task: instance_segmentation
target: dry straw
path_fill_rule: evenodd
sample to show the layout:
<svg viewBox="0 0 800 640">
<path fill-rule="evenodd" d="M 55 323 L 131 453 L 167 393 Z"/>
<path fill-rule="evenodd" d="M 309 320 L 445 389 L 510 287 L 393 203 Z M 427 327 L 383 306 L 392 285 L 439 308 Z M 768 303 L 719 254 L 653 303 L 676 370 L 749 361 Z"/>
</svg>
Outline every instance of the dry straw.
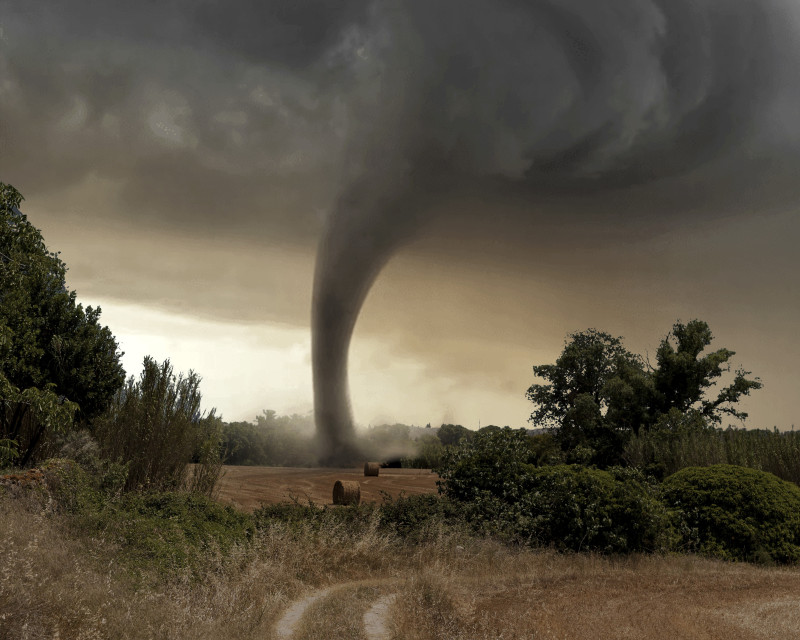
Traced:
<svg viewBox="0 0 800 640">
<path fill-rule="evenodd" d="M 375 462 L 365 462 L 364 467 L 364 476 L 379 476 L 380 467 L 379 463 Z"/>
<path fill-rule="evenodd" d="M 333 504 L 338 505 L 360 504 L 360 484 L 356 481 L 345 481 L 337 480 L 334 485 L 333 492 Z"/>
</svg>

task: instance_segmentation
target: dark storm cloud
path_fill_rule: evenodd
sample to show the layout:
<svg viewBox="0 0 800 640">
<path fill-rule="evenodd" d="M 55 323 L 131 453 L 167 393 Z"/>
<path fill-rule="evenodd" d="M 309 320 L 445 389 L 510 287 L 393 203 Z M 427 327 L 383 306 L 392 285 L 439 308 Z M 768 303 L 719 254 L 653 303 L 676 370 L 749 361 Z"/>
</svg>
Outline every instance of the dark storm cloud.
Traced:
<svg viewBox="0 0 800 640">
<path fill-rule="evenodd" d="M 4 40 L 0 44 L 0 144 L 5 149 L 25 149 L 15 158 L 3 153 L 1 171 L 25 191 L 54 191 L 92 174 L 120 181 L 122 212 L 137 220 L 149 219 L 168 226 L 231 227 L 249 235 L 262 233 L 277 239 L 307 241 L 317 233 L 320 216 L 336 191 L 347 111 L 342 92 L 348 88 L 348 43 L 364 14 L 364 3 L 197 3 L 131 3 L 113 2 L 29 3 L 5 2 L 0 17 Z"/>
<path fill-rule="evenodd" d="M 200 28 L 200 32 L 212 38 L 218 46 L 246 55 L 256 63 L 268 62 L 282 65 L 294 70 L 313 65 L 339 43 L 344 31 L 366 23 L 369 3 L 363 0 L 320 0 L 309 2 L 298 2 L 294 0 L 274 0 L 267 2 L 256 0 L 245 0 L 232 5 L 225 3 L 211 2 L 201 3 L 194 8 L 192 20 Z"/>
<path fill-rule="evenodd" d="M 778 208 L 798 197 L 797 5 L 791 0 L 605 0 L 290 1 L 176 2 L 41 1 L 0 0 L 0 176 L 30 197 L 40 191 L 51 195 L 96 176 L 115 185 L 115 208 L 88 212 L 89 217 L 118 216 L 133 224 L 160 225 L 181 231 L 235 235 L 274 244 L 313 242 L 325 225 L 315 273 L 314 352 L 318 419 L 335 447 L 350 423 L 346 373 L 350 337 L 364 299 L 382 267 L 399 248 L 426 233 L 555 244 L 571 248 L 569 229 L 582 224 L 585 236 L 640 235 L 696 218 Z"/>
<path fill-rule="evenodd" d="M 783 3 L 746 0 L 725 3 L 654 0 L 527 2 L 443 1 L 380 6 L 373 26 L 378 36 L 364 44 L 365 59 L 380 58 L 381 81 L 375 95 L 355 107 L 369 123 L 355 137 L 354 174 L 331 217 L 318 254 L 313 315 L 316 419 L 331 451 L 347 449 L 352 430 L 347 388 L 347 352 L 358 313 L 374 280 L 395 250 L 415 237 L 431 217 L 448 220 L 445 226 L 461 225 L 469 215 L 463 201 L 515 200 L 504 208 L 507 216 L 535 232 L 570 217 L 592 214 L 594 225 L 605 211 L 613 210 L 616 222 L 631 217 L 646 221 L 660 214 L 678 221 L 686 215 L 721 215 L 721 207 L 756 191 L 766 172 L 752 157 L 767 154 L 764 115 L 772 112 L 788 56 L 797 59 Z M 784 201 L 798 193 L 790 172 L 771 182 L 772 196 Z M 498 216 L 486 208 L 477 216 L 496 224 Z M 724 197 L 703 202 L 704 196 L 718 192 Z M 693 180 L 713 187 L 693 188 Z M 799 165 L 793 149 L 792 170 Z"/>
</svg>

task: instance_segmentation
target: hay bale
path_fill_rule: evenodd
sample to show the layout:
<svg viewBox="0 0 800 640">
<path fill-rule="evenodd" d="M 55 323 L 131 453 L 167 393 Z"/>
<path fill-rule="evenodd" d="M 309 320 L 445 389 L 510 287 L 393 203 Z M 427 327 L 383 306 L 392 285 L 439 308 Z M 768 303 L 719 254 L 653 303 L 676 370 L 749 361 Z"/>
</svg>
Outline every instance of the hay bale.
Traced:
<svg viewBox="0 0 800 640">
<path fill-rule="evenodd" d="M 347 505 L 354 504 L 356 505 L 360 503 L 360 484 L 356 481 L 345 481 L 337 480 L 334 485 L 333 492 L 333 503 L 336 505 Z"/>
<path fill-rule="evenodd" d="M 379 476 L 380 467 L 379 463 L 375 462 L 365 462 L 364 467 L 364 476 Z"/>
</svg>

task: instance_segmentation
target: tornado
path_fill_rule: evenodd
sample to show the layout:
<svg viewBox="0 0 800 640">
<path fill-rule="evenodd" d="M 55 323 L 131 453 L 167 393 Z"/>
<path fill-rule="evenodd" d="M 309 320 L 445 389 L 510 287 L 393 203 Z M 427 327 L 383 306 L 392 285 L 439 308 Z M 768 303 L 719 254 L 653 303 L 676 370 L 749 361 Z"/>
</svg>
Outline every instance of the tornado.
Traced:
<svg viewBox="0 0 800 640">
<path fill-rule="evenodd" d="M 616 216 L 641 216 L 642 189 L 678 176 L 690 185 L 716 175 L 718 190 L 741 190 L 742 166 L 761 151 L 769 153 L 766 130 L 778 85 L 786 72 L 781 63 L 791 36 L 784 10 L 790 5 L 776 0 L 605 0 L 440 0 L 436 2 L 373 3 L 358 51 L 346 178 L 325 225 L 316 260 L 312 309 L 312 348 L 315 414 L 322 463 L 346 465 L 359 459 L 348 387 L 348 353 L 359 313 L 373 283 L 392 256 L 423 233 L 431 221 L 447 218 L 455 230 L 466 213 L 448 204 L 463 193 L 486 205 L 487 228 L 491 228 L 492 197 L 511 198 L 519 219 L 551 216 L 565 208 L 546 205 L 582 194 L 597 195 L 573 201 L 571 214 L 591 213 L 607 193 L 615 193 Z M 681 215 L 680 197 L 672 197 L 670 210 L 664 215 Z M 638 195 L 628 205 L 624 193 L 635 188 Z"/>
</svg>

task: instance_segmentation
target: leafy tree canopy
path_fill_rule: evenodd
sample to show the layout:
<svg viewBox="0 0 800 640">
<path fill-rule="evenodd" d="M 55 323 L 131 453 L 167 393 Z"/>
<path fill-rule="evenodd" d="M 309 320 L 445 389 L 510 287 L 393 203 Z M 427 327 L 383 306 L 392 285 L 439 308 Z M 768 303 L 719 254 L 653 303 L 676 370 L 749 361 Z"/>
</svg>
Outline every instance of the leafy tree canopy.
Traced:
<svg viewBox="0 0 800 640">
<path fill-rule="evenodd" d="M 655 396 L 654 408 L 657 414 L 666 414 L 672 407 L 684 412 L 694 408 L 714 423 L 720 423 L 724 414 L 744 420 L 748 415 L 734 406 L 744 396 L 749 395 L 750 391 L 759 389 L 763 386 L 758 378 L 748 379 L 749 372 L 740 368 L 735 371 L 733 382 L 719 391 L 715 398 L 706 398 L 706 392 L 724 373 L 730 371 L 729 361 L 735 352 L 725 348 L 703 355 L 705 348 L 710 345 L 713 337 L 707 324 L 699 320 L 693 320 L 685 325 L 679 322 L 674 325 L 672 331 L 661 343 L 657 352 L 657 366 L 652 372 Z"/>
<path fill-rule="evenodd" d="M 464 440 L 470 440 L 475 433 L 461 425 L 451 424 L 442 424 L 436 434 L 443 445 L 455 445 Z"/>
<path fill-rule="evenodd" d="M 706 322 L 693 320 L 686 324 L 677 322 L 658 347 L 655 367 L 625 349 L 620 338 L 592 329 L 570 335 L 560 356 L 554 364 L 533 366 L 534 373 L 545 380 L 546 384 L 532 384 L 526 396 L 535 406 L 530 419 L 532 423 L 552 429 L 563 450 L 571 452 L 573 462 L 592 462 L 605 465 L 616 463 L 629 437 L 664 421 L 663 417 L 673 411 L 697 414 L 709 424 L 718 424 L 726 414 L 742 419 L 748 415 L 735 406 L 742 398 L 762 386 L 759 378 L 749 379 L 750 372 L 738 369 L 731 384 L 722 388 L 715 396 L 709 397 L 711 389 L 724 373 L 730 370 L 729 360 L 736 352 L 723 348 L 709 353 L 705 351 L 713 337 Z"/>
<path fill-rule="evenodd" d="M 41 234 L 18 209 L 23 197 L 11 186 L 0 182 L 0 372 L 10 384 L 19 389 L 47 388 L 79 405 L 79 419 L 88 420 L 102 413 L 115 393 L 125 381 L 117 343 L 110 330 L 99 323 L 100 308 L 84 307 L 76 301 L 76 292 L 67 290 L 65 278 L 67 269 L 56 253 L 49 252 Z"/>
</svg>

